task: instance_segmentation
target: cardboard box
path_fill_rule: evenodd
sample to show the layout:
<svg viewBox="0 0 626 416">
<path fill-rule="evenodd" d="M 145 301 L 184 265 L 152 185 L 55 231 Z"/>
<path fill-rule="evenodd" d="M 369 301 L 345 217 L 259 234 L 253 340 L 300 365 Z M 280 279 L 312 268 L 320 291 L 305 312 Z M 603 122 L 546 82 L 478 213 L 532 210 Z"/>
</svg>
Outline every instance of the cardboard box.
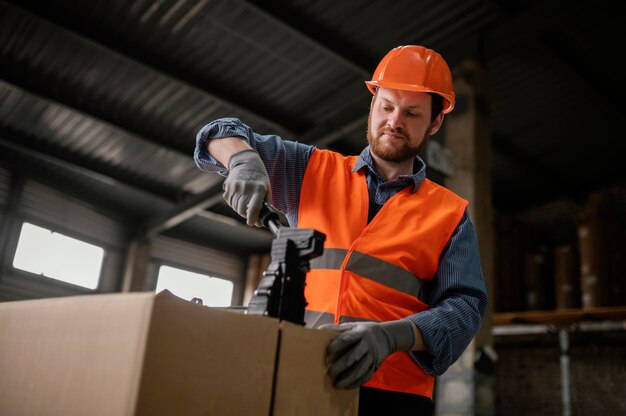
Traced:
<svg viewBox="0 0 626 416">
<path fill-rule="evenodd" d="M 569 309 L 580 308 L 581 304 L 579 269 L 579 262 L 575 244 L 566 244 L 558 246 L 554 250 L 554 266 L 555 288 L 555 305 L 556 309 Z"/>
<path fill-rule="evenodd" d="M 166 291 L 156 294 L 148 293 L 108 294 L 0 303 L 0 415 L 23 415 L 177 415 L 357 415 L 358 390 L 334 390 L 326 373 L 325 347 L 335 334 L 329 331 L 311 329 L 265 317 L 245 315 L 228 310 L 212 309 L 183 300 Z"/>
</svg>

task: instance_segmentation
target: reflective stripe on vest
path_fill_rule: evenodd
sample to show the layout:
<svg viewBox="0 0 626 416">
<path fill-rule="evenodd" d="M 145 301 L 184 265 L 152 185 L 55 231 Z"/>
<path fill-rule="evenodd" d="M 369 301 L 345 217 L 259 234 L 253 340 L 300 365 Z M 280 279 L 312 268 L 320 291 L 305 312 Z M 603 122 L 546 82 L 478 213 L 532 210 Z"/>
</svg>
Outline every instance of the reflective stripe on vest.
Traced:
<svg viewBox="0 0 626 416">
<path fill-rule="evenodd" d="M 357 157 L 346 157 L 334 152 L 316 149 L 312 154 L 304 178 L 300 198 L 298 226 L 302 228 L 314 228 L 327 235 L 323 256 L 311 260 L 311 269 L 307 275 L 305 294 L 307 302 L 306 326 L 316 326 L 332 322 L 337 323 L 355 320 L 384 321 L 400 319 L 427 309 L 421 286 L 435 276 L 440 255 L 463 215 L 467 202 L 446 189 L 425 179 L 416 192 L 409 186 L 388 200 L 368 224 L 369 196 L 364 171 L 351 172 Z M 434 378 L 425 373 L 407 353 L 394 353 L 388 357 L 365 386 L 432 397 Z"/>
<path fill-rule="evenodd" d="M 312 328 L 316 328 L 326 324 L 334 324 L 334 315 L 329 313 L 309 310 L 305 310 L 305 319 L 306 327 Z M 353 317 L 341 316 L 339 323 L 359 322 L 370 321 L 372 320 L 366 319 Z"/>
<path fill-rule="evenodd" d="M 344 270 L 350 271 L 373 281 L 377 282 L 424 301 L 421 282 L 410 272 L 393 264 L 389 263 L 363 253 L 354 251 L 350 257 Z M 330 248 L 324 250 L 323 255 L 310 261 L 311 269 L 329 269 L 340 270 L 343 262 L 348 252 L 347 249 Z"/>
</svg>

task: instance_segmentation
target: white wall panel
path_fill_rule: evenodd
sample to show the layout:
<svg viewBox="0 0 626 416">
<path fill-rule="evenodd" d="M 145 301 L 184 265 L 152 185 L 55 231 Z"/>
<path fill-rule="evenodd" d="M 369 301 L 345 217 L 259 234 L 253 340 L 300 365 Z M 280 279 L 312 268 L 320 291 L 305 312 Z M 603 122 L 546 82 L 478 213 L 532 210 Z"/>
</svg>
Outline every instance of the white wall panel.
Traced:
<svg viewBox="0 0 626 416">
<path fill-rule="evenodd" d="M 96 207 L 89 206 L 60 192 L 31 180 L 26 180 L 19 208 L 20 214 L 39 219 L 104 243 L 118 247 L 122 247 L 124 243 L 124 229 L 121 224 L 97 212 Z"/>
<path fill-rule="evenodd" d="M 236 281 L 240 281 L 243 277 L 244 273 L 244 261 L 240 257 L 233 254 L 185 242 L 162 236 L 158 236 L 153 241 L 151 245 L 151 257 L 155 259 L 164 261 L 182 266 L 185 265 L 216 277 L 221 277 Z"/>
<path fill-rule="evenodd" d="M 99 213 L 96 208 L 68 195 L 34 181 L 27 179 L 24 183 L 24 187 L 12 223 L 6 225 L 6 254 L 4 275 L 0 276 L 0 301 L 4 301 L 95 293 L 111 292 L 119 289 L 126 248 L 125 231 L 122 224 Z M 11 267 L 13 254 L 17 244 L 22 221 L 27 221 L 104 248 L 106 253 L 103 262 L 99 287 L 95 292 L 51 279 L 16 270 Z M 5 171 L 0 170 L 0 202 L 3 194 L 8 194 L 10 179 Z"/>
</svg>

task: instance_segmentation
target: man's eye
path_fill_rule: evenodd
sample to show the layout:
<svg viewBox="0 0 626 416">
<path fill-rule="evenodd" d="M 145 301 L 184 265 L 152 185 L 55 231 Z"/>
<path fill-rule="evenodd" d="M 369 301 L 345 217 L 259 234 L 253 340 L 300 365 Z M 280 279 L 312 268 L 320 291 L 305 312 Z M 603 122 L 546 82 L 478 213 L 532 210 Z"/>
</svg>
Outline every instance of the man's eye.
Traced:
<svg viewBox="0 0 626 416">
<path fill-rule="evenodd" d="M 388 112 L 393 110 L 393 108 L 388 106 L 385 106 L 384 105 L 383 110 Z"/>
</svg>

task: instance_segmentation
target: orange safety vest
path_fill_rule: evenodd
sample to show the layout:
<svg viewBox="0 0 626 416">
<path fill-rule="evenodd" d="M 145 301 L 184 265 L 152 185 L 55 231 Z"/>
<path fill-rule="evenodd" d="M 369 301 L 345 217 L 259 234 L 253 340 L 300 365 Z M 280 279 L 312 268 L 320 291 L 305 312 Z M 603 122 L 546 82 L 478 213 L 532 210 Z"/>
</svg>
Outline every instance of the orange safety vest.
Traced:
<svg viewBox="0 0 626 416">
<path fill-rule="evenodd" d="M 312 154 L 303 179 L 299 208 L 298 227 L 315 229 L 326 234 L 323 255 L 311 261 L 311 269 L 307 274 L 305 292 L 307 303 L 306 320 L 307 326 L 314 327 L 331 322 L 337 323 L 355 321 L 387 321 L 400 319 L 427 309 L 428 305 L 422 299 L 422 281 L 432 280 L 437 270 L 440 256 L 465 211 L 468 202 L 426 178 L 415 193 L 412 186 L 408 186 L 388 200 L 368 225 L 369 196 L 364 170 L 352 171 L 358 156 L 347 157 L 331 151 L 316 149 Z M 416 394 L 432 398 L 434 381 L 405 351 L 389 355 L 365 386 L 394 391 Z"/>
</svg>

